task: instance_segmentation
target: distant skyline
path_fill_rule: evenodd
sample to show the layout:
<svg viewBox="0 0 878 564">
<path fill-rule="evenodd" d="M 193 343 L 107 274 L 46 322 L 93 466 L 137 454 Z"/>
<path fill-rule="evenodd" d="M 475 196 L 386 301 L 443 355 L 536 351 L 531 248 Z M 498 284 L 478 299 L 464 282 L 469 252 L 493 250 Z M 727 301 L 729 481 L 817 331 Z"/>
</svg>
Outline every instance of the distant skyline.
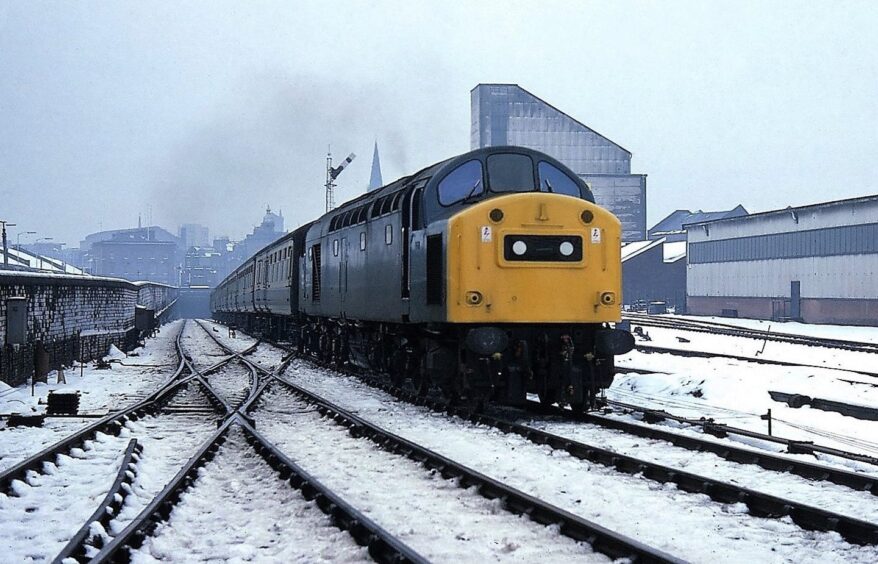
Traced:
<svg viewBox="0 0 878 564">
<path fill-rule="evenodd" d="M 633 152 L 632 172 L 647 174 L 648 226 L 677 209 L 729 209 L 740 203 L 752 212 L 878 193 L 873 177 L 875 149 L 878 144 L 878 69 L 874 31 L 878 26 L 878 10 L 872 2 L 528 2 L 507 0 L 475 3 L 409 2 L 348 2 L 329 6 L 318 2 L 0 2 L 0 218 L 19 224 L 9 234 L 33 230 L 73 248 L 88 232 L 136 226 L 138 213 L 174 232 L 181 223 L 205 224 L 212 234 L 241 238 L 260 222 L 266 205 L 284 210 L 288 230 L 322 213 L 325 157 L 328 144 L 338 160 L 352 151 L 360 155 L 339 178 L 338 203 L 365 191 L 370 179 L 370 152 L 377 139 L 385 183 L 469 148 L 469 91 L 480 82 L 516 83 Z"/>
</svg>

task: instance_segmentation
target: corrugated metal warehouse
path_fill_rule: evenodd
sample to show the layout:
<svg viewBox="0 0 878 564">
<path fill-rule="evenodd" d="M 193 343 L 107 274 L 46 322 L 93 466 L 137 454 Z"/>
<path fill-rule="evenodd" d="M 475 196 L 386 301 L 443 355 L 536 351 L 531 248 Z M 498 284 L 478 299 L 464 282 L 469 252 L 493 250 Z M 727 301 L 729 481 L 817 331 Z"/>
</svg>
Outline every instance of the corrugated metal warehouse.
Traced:
<svg viewBox="0 0 878 564">
<path fill-rule="evenodd" d="M 696 315 L 722 315 L 764 319 L 795 319 L 810 323 L 832 323 L 866 325 L 878 325 L 878 195 L 869 196 L 688 225 L 687 311 Z"/>
<path fill-rule="evenodd" d="M 633 309 L 644 308 L 655 302 L 661 302 L 665 307 L 674 308 L 676 313 L 684 313 L 686 303 L 686 241 L 669 241 L 664 238 L 654 240 L 634 242 L 624 245 L 621 251 L 623 275 L 623 304 Z"/>
<path fill-rule="evenodd" d="M 623 224 L 623 241 L 637 241 L 646 239 L 646 174 L 630 174 L 632 153 L 517 85 L 513 84 L 480 84 L 471 91 L 471 149 L 512 144 L 541 151 L 557 159 L 590 184 L 597 203 L 613 212 Z"/>
</svg>

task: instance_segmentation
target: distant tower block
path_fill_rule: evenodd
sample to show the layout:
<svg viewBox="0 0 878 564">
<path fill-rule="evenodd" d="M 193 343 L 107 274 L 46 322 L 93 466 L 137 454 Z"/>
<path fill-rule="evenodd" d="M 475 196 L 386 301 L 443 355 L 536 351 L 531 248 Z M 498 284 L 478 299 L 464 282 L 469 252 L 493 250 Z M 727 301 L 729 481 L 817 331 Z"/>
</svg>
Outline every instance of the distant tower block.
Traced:
<svg viewBox="0 0 878 564">
<path fill-rule="evenodd" d="M 368 192 L 374 190 L 383 186 L 379 155 L 376 140 L 374 147 L 372 164 L 370 180 L 368 188 Z"/>
</svg>

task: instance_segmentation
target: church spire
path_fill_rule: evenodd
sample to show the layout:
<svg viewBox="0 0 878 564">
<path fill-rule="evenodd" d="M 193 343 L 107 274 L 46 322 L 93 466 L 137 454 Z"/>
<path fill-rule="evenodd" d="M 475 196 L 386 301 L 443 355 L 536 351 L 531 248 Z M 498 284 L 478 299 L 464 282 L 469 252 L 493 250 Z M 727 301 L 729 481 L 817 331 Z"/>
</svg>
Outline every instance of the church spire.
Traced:
<svg viewBox="0 0 878 564">
<path fill-rule="evenodd" d="M 374 145 L 373 157 L 370 180 L 368 190 L 371 191 L 381 187 L 383 183 L 380 165 L 380 162 L 377 144 L 377 139 Z"/>
</svg>

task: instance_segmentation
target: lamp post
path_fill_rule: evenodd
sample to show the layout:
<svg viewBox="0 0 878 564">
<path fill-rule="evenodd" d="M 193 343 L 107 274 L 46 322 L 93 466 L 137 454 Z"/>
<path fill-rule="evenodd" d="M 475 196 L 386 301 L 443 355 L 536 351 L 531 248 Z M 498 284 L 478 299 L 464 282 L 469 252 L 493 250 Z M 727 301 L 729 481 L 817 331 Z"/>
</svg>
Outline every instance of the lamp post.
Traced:
<svg viewBox="0 0 878 564">
<path fill-rule="evenodd" d="M 39 244 L 41 240 L 42 241 L 49 241 L 53 240 L 53 237 L 46 237 L 42 238 L 36 239 L 35 246 Z M 43 266 L 43 258 L 42 254 L 38 252 L 37 254 L 39 257 L 39 269 L 42 270 Z"/>
<path fill-rule="evenodd" d="M 17 238 L 16 249 L 20 254 L 21 251 L 21 246 L 20 239 L 22 235 L 32 235 L 38 233 L 35 231 L 27 231 L 25 232 L 20 232 L 17 234 Z"/>
<path fill-rule="evenodd" d="M 8 253 L 7 236 L 6 229 L 7 225 L 10 226 L 16 226 L 16 224 L 8 222 L 4 220 L 0 220 L 0 224 L 2 224 L 2 242 L 4 258 L 4 265 L 8 267 Z"/>
</svg>

